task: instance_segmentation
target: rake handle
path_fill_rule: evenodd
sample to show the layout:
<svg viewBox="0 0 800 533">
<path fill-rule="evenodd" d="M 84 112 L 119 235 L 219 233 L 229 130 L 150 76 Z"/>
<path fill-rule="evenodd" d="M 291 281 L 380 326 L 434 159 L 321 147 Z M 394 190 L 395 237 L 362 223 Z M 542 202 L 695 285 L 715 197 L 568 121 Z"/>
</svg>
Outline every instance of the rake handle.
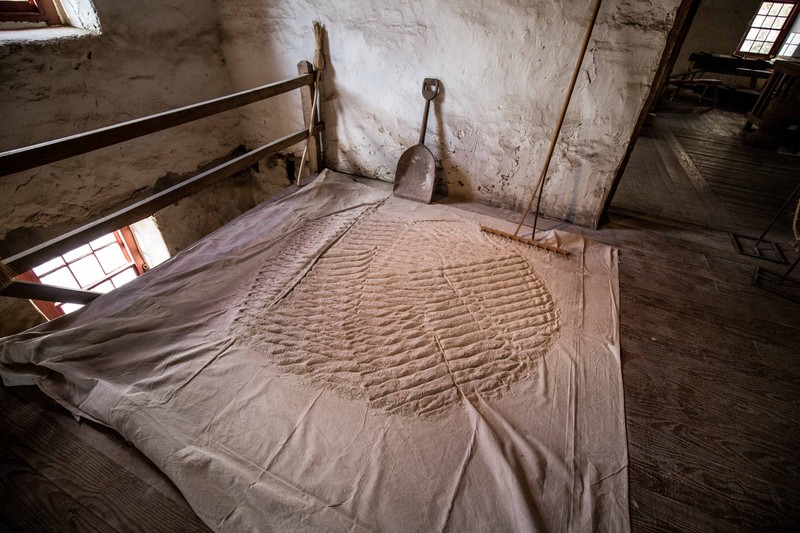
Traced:
<svg viewBox="0 0 800 533">
<path fill-rule="evenodd" d="M 593 29 L 597 19 L 602 0 L 596 0 L 591 18 L 586 31 L 579 56 L 574 69 L 572 76 L 551 141 L 547 156 L 540 175 L 526 208 L 514 233 L 516 237 L 527 216 L 538 193 L 538 199 L 534 216 L 534 220 L 531 237 L 535 239 L 535 233 L 539 212 L 542 195 L 540 191 L 543 187 L 543 183 L 549 167 L 554 151 L 574 89 Z"/>
</svg>

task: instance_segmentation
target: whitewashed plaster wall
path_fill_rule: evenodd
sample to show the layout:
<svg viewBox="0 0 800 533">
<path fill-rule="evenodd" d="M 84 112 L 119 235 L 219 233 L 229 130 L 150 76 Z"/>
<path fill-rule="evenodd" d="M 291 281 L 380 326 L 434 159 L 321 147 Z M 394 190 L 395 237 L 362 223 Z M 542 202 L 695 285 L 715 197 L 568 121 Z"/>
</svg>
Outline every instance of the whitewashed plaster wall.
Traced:
<svg viewBox="0 0 800 533">
<path fill-rule="evenodd" d="M 85 11 L 87 0 L 68 0 L 74 16 L 86 27 L 97 30 L 92 20 L 100 20 L 101 33 L 83 32 L 83 36 L 42 41 L 41 35 L 75 35 L 81 32 L 45 29 L 1 34 L 0 45 L 0 152 L 154 113 L 230 92 L 229 78 L 220 50 L 214 0 L 141 0 L 133 3 L 122 0 L 94 0 L 98 18 Z M 241 142 L 236 113 L 218 119 L 212 118 L 59 163 L 0 178 L 0 257 L 5 257 L 75 227 L 139 195 L 147 194 L 156 183 L 195 170 L 197 166 L 227 154 Z M 158 213 L 166 222 L 161 228 L 172 252 L 189 244 L 254 204 L 250 184 L 239 180 L 183 201 Z M 0 335 L 18 332 L 44 320 L 27 301 L 0 297 Z M 20 34 L 37 40 L 19 41 Z"/>
<path fill-rule="evenodd" d="M 298 60 L 313 58 L 312 20 L 322 21 L 327 31 L 323 118 L 326 123 L 326 160 L 331 168 L 392 181 L 397 160 L 404 150 L 417 142 L 423 106 L 420 90 L 423 77 L 439 77 L 445 88 L 433 105 L 427 143 L 440 163 L 448 195 L 519 209 L 525 204 L 541 167 L 593 4 L 590 0 L 487 1 L 483 0 L 216 0 L 220 9 L 220 31 L 224 55 L 235 86 L 240 89 L 294 75 Z M 594 226 L 653 80 L 679 0 L 605 0 L 544 191 L 543 210 L 548 216 Z M 291 96 L 279 103 L 256 106 L 244 124 L 244 140 L 252 146 L 300 128 L 303 121 Z"/>
<path fill-rule="evenodd" d="M 0 150 L 7 150 L 170 109 L 230 92 L 230 81 L 220 50 L 216 7 L 213 0 L 142 0 L 134 3 L 117 0 L 94 0 L 102 33 L 49 41 L 13 42 L 13 34 L 5 32 L 0 42 Z M 193 171 L 201 164 L 223 156 L 241 143 L 236 113 L 230 113 L 219 118 L 211 118 L 36 169 L 0 178 L 0 253 L 5 256 L 86 221 L 151 190 L 158 181 Z M 238 195 L 252 195 L 248 190 L 216 195 L 224 204 L 214 209 L 199 203 L 206 214 L 205 228 L 189 225 L 172 227 L 174 251 L 240 212 Z M 178 220 L 187 209 L 169 208 Z"/>
</svg>

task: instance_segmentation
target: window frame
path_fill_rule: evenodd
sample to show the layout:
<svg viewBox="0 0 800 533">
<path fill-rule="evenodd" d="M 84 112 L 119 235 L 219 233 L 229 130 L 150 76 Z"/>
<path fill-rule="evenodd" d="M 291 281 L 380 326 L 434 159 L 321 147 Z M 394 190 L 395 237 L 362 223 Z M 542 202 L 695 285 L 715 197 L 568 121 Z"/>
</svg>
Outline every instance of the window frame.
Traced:
<svg viewBox="0 0 800 533">
<path fill-rule="evenodd" d="M 762 53 L 744 52 L 740 50 L 746 40 L 747 35 L 753 27 L 753 23 L 758 15 L 758 10 L 754 14 L 749 21 L 748 26 L 737 46 L 734 54 L 740 57 L 764 59 L 775 57 L 780 50 L 782 45 L 800 12 L 800 0 L 775 0 L 774 3 L 789 4 L 793 4 L 792 9 L 787 17 L 785 22 L 771 48 L 768 53 Z M 764 2 L 769 0 L 763 0 L 759 6 L 759 10 Z"/>
<path fill-rule="evenodd" d="M 97 286 L 102 284 L 124 271 L 133 268 L 136 276 L 140 276 L 150 268 L 145 262 L 130 228 L 126 226 L 111 233 L 116 241 L 116 245 L 120 247 L 124 255 L 126 263 L 99 279 L 94 281 L 89 285 L 84 286 L 75 280 L 82 290 L 92 290 Z M 62 303 L 37 300 L 30 300 L 33 304 L 49 321 L 66 314 L 61 307 Z M 68 261 L 62 255 L 56 257 L 61 257 L 64 264 L 52 270 L 56 270 L 66 267 L 90 255 L 94 255 L 98 251 L 114 244 L 109 243 L 97 250 L 93 250 L 89 253 Z M 32 269 L 19 275 L 16 279 L 33 283 L 42 283 L 40 278 Z M 49 275 L 49 271 L 41 276 Z"/>
<path fill-rule="evenodd" d="M 0 0 L 0 22 L 46 22 L 48 26 L 59 26 L 63 24 L 58 10 L 54 3 L 54 0 L 32 0 L 22 1 Z"/>
<path fill-rule="evenodd" d="M 800 32 L 792 32 L 790 31 L 784 39 L 784 40 L 776 55 L 777 58 L 795 59 L 797 56 L 795 55 L 800 47 Z M 792 53 L 787 55 L 780 52 L 785 48 L 792 48 Z M 793 36 L 797 36 L 796 42 L 792 43 L 789 42 L 789 39 L 793 39 Z"/>
</svg>

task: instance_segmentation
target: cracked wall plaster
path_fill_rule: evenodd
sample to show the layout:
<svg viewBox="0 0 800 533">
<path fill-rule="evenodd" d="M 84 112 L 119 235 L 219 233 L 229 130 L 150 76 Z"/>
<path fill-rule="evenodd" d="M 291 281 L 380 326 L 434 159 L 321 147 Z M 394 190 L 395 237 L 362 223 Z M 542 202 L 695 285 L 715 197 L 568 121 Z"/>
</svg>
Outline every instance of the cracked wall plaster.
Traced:
<svg viewBox="0 0 800 533">
<path fill-rule="evenodd" d="M 424 102 L 420 90 L 423 77 L 440 77 L 444 89 L 433 105 L 426 142 L 440 162 L 448 195 L 518 209 L 524 206 L 541 167 L 592 7 L 590 0 L 520 2 L 512 0 L 488 3 L 481 0 L 405 0 L 389 3 L 372 0 L 313 2 L 309 0 L 218 0 L 222 48 L 235 88 L 241 89 L 295 75 L 298 60 L 313 58 L 312 20 L 320 19 L 327 31 L 323 105 L 327 165 L 335 169 L 391 181 L 399 155 L 417 141 Z M 545 187 L 543 209 L 547 215 L 587 225 L 595 224 L 654 77 L 680 0 L 605 0 L 590 44 Z M 303 127 L 295 94 L 277 101 L 255 105 L 243 120 L 243 141 L 251 147 Z"/>
<path fill-rule="evenodd" d="M 19 43 L 0 42 L 0 119 L 7 127 L 0 129 L 0 150 L 8 150 L 194 103 L 232 92 L 220 48 L 215 1 L 148 0 L 140 2 L 94 0 L 103 31 L 78 38 Z M 240 143 L 237 112 L 230 112 L 60 162 L 0 178 L 0 241 L 4 241 L 4 248 L 19 251 L 36 242 L 14 237 L 27 235 L 40 242 L 87 221 L 149 190 L 162 175 L 191 173 L 201 164 L 229 153 Z M 185 227 L 181 239 L 183 243 L 202 237 L 199 227 Z M 215 215 L 211 197 L 199 209 Z M 185 224 L 179 208 L 170 218 L 176 224 Z"/>
<path fill-rule="evenodd" d="M 427 142 L 440 162 L 444 187 L 452 196 L 521 209 L 539 171 L 591 8 L 591 1 L 501 2 L 490 6 L 479 0 L 380 3 L 366 0 L 314 3 L 307 0 L 268 2 L 261 0 L 146 1 L 134 5 L 116 0 L 95 0 L 104 33 L 48 43 L 4 44 L 0 47 L 0 118 L 12 127 L 0 132 L 0 150 L 10 149 L 168 109 L 294 75 L 297 61 L 313 57 L 312 19 L 326 23 L 328 66 L 324 82 L 323 108 L 328 166 L 391 181 L 399 154 L 417 141 L 423 103 L 419 87 L 424 76 L 439 76 L 444 87 L 432 110 Z M 0 241 L 12 234 L 47 238 L 97 216 L 105 210 L 149 189 L 162 175 L 187 173 L 243 143 L 251 147 L 298 129 L 303 124 L 296 92 L 248 108 L 241 123 L 236 112 L 0 179 Z M 593 225 L 645 98 L 679 1 L 605 0 L 545 188 L 544 210 L 550 216 Z M 162 227 L 213 212 L 212 198 L 228 194 L 230 213 L 202 226 L 207 230 L 287 183 L 285 166 L 280 161 L 259 165 L 251 193 L 237 183 L 181 204 L 196 206 L 190 215 L 176 205 Z M 180 230 L 170 248 L 175 249 L 203 235 Z"/>
</svg>

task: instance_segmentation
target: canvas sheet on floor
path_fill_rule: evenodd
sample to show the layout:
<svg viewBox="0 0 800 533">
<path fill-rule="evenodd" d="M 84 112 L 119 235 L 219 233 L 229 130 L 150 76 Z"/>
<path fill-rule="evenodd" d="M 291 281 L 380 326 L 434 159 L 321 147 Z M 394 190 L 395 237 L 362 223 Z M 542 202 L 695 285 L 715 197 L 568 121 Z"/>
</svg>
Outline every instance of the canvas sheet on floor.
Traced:
<svg viewBox="0 0 800 533">
<path fill-rule="evenodd" d="M 276 203 L 254 209 L 142 277 L 73 314 L 0 342 L 0 370 L 7 384 L 33 381 L 73 413 L 117 429 L 172 479 L 204 522 L 218 531 L 624 531 L 628 529 L 627 458 L 618 330 L 618 280 L 616 250 L 557 230 L 546 237 L 572 253 L 567 259 L 480 232 L 479 223 L 513 231 L 511 224 L 440 205 L 426 205 L 390 197 L 385 191 L 327 171 L 313 184 Z"/>
</svg>

